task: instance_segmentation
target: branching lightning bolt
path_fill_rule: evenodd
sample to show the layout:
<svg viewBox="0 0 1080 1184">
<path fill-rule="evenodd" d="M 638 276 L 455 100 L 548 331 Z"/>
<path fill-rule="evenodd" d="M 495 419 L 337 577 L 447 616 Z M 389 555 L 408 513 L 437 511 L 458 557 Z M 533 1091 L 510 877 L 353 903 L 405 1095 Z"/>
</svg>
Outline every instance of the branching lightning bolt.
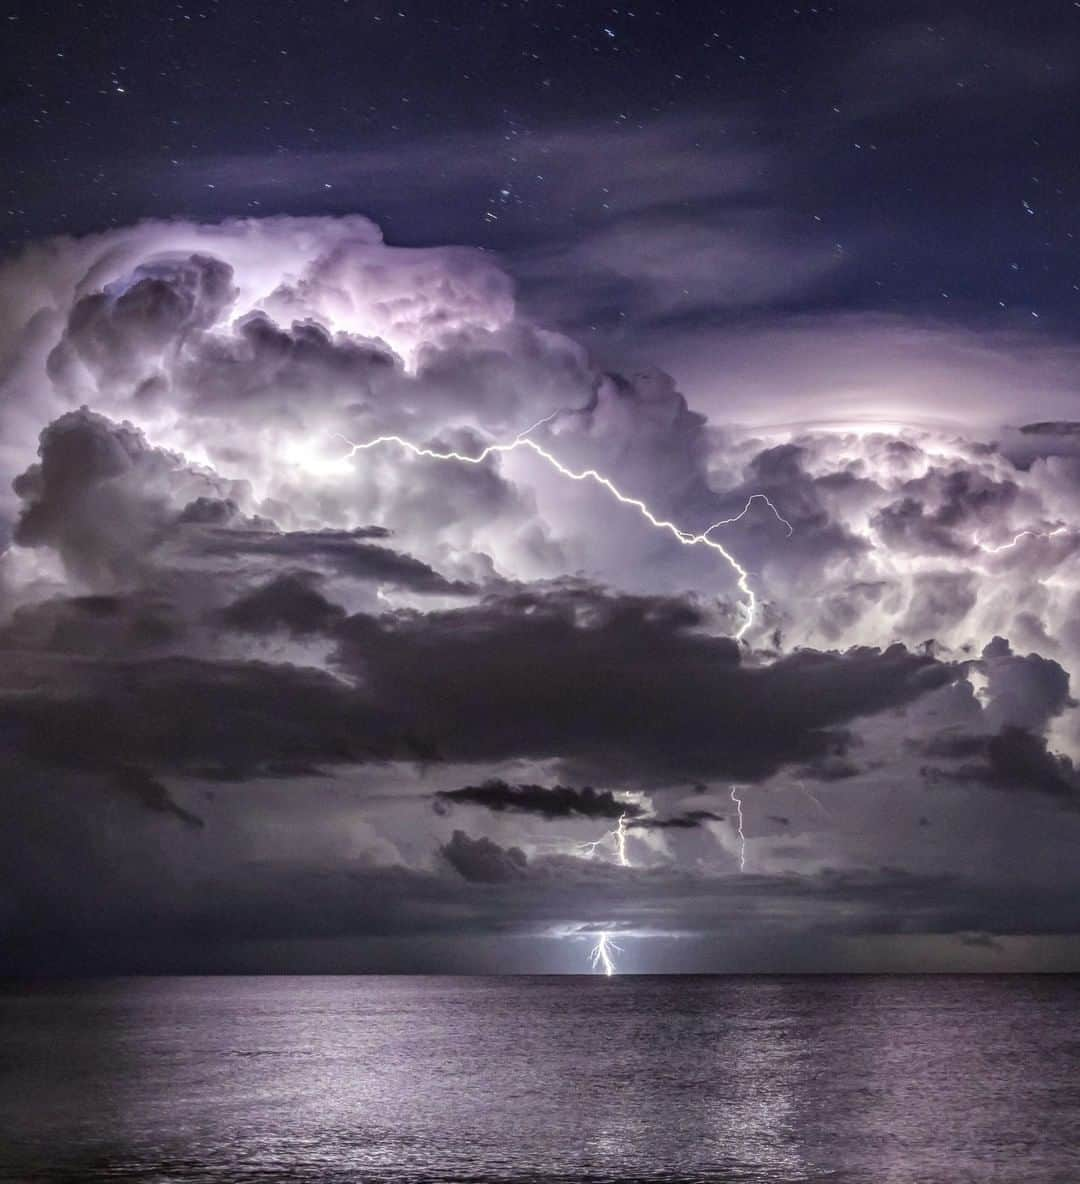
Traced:
<svg viewBox="0 0 1080 1184">
<path fill-rule="evenodd" d="M 620 953 L 624 951 L 613 940 L 610 933 L 602 930 L 597 936 L 597 940 L 590 953 L 590 964 L 595 969 L 602 970 L 603 975 L 612 976 L 616 969 L 611 954 L 612 950 Z"/>
<path fill-rule="evenodd" d="M 463 454 L 452 450 L 442 451 L 426 447 L 395 434 L 384 435 L 359 443 L 340 436 L 351 448 L 345 459 L 351 459 L 359 453 L 390 444 L 398 446 L 415 456 L 438 461 L 451 461 L 478 466 L 493 455 L 509 453 L 521 449 L 528 449 L 564 477 L 579 482 L 589 482 L 599 485 L 620 503 L 634 509 L 655 528 L 668 533 L 684 546 L 704 546 L 720 555 L 736 575 L 737 585 L 742 596 L 743 620 L 735 634 L 736 639 L 741 639 L 753 623 L 757 607 L 757 598 L 749 582 L 749 572 L 726 548 L 708 536 L 721 526 L 733 524 L 746 515 L 755 500 L 762 500 L 771 508 L 777 519 L 787 527 L 789 535 L 793 532 L 791 524 L 784 519 L 768 497 L 759 493 L 751 495 L 742 511 L 736 516 L 713 523 L 704 532 L 696 533 L 683 530 L 672 522 L 657 516 L 643 500 L 624 493 L 609 478 L 592 468 L 579 470 L 571 469 L 531 438 L 530 434 L 563 413 L 557 410 L 518 434 L 510 442 L 489 444 L 475 455 Z"/>
<path fill-rule="evenodd" d="M 578 852 L 591 858 L 599 847 L 610 844 L 613 848 L 619 864 L 624 867 L 632 867 L 627 848 L 627 830 L 628 814 L 624 811 L 619 817 L 615 828 L 607 832 L 598 839 L 578 844 Z M 605 975 L 610 976 L 617 972 L 611 952 L 623 952 L 622 948 L 616 945 L 609 931 L 600 931 L 589 955 L 590 965 L 595 969 L 601 969 Z M 640 804 L 643 795 L 628 795 L 627 804 Z M 651 815 L 653 811 L 651 806 L 646 800 L 645 805 L 647 814 Z"/>
<path fill-rule="evenodd" d="M 606 833 L 596 840 L 579 843 L 578 848 L 580 853 L 589 857 L 594 855 L 598 847 L 608 844 L 612 845 L 621 866 L 627 867 L 631 866 L 626 847 L 626 813 L 619 816 L 616 828 Z"/>
<path fill-rule="evenodd" d="M 789 538 L 793 535 L 794 531 L 792 524 L 780 514 L 773 502 L 763 493 L 754 493 L 749 496 L 743 509 L 736 516 L 715 522 L 702 532 L 702 538 L 709 535 L 712 531 L 720 527 L 737 523 L 748 513 L 754 501 L 759 500 L 763 501 L 773 513 L 777 520 L 787 528 Z"/>
<path fill-rule="evenodd" d="M 732 786 L 730 792 L 731 799 L 737 808 L 737 829 L 740 845 L 740 871 L 745 871 L 746 842 L 743 827 L 743 816 L 741 799 L 736 795 L 736 787 Z"/>
<path fill-rule="evenodd" d="M 531 433 L 564 413 L 559 410 L 539 420 L 506 443 L 490 443 L 473 456 L 452 450 L 442 451 L 420 445 L 397 434 L 382 435 L 362 443 L 339 436 L 350 447 L 346 459 L 390 443 L 419 458 L 479 465 L 493 455 L 527 449 L 564 477 L 579 482 L 591 482 L 603 488 L 620 504 L 631 507 L 653 527 L 668 533 L 685 547 L 704 546 L 720 555 L 735 574 L 742 601 L 743 620 L 734 636 L 740 640 L 754 623 L 758 600 L 749 582 L 749 572 L 726 548 L 709 537 L 716 529 L 737 523 L 749 513 L 755 501 L 763 501 L 791 537 L 794 528 L 765 494 L 756 493 L 749 496 L 743 508 L 737 515 L 714 522 L 698 534 L 684 530 L 672 522 L 657 516 L 643 500 L 624 493 L 609 478 L 592 468 L 578 470 L 568 467 L 530 437 Z M 631 867 L 627 849 L 627 813 L 622 813 L 615 828 L 596 840 L 579 844 L 579 852 L 591 857 L 601 845 L 612 844 L 620 866 Z M 623 952 L 608 931 L 600 931 L 589 955 L 590 966 L 609 977 L 617 972 L 612 954 Z M 739 810 L 740 870 L 745 868 L 745 838 L 743 833 L 741 803 L 732 787 L 732 798 Z"/>
</svg>

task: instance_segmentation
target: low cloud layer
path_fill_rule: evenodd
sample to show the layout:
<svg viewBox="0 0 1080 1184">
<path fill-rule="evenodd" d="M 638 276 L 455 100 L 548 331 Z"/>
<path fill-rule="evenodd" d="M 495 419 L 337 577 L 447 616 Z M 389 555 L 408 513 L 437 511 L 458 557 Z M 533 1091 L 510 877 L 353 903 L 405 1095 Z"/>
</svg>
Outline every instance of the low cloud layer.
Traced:
<svg viewBox="0 0 1080 1184">
<path fill-rule="evenodd" d="M 480 785 L 463 787 L 453 791 L 439 791 L 439 799 L 446 803 L 467 803 L 480 806 L 493 811 L 533 814 L 546 819 L 577 817 L 616 820 L 622 816 L 637 817 L 642 811 L 640 806 L 632 802 L 621 801 L 609 790 L 598 791 L 588 786 L 578 789 L 565 786 L 513 785 L 501 780 L 490 780 Z"/>
</svg>

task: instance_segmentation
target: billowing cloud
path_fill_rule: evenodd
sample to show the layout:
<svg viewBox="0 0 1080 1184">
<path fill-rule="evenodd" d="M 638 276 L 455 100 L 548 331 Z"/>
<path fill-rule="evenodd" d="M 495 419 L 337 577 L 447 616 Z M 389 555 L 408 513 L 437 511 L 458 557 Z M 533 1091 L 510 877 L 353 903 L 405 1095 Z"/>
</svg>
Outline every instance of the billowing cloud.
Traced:
<svg viewBox="0 0 1080 1184">
<path fill-rule="evenodd" d="M 483 251 L 390 248 L 367 219 L 280 219 L 158 224 L 35 246 L 0 269 L 0 771 L 6 853 L 35 885 L 5 904 L 0 920 L 25 948 L 39 922 L 86 949 L 96 933 L 140 934 L 123 885 L 150 877 L 159 852 L 170 872 L 154 889 L 156 916 L 217 943 L 448 933 L 574 935 L 602 926 L 711 940 L 746 932 L 888 933 L 916 923 L 926 934 L 993 935 L 1019 923 L 1039 931 L 1039 903 L 1071 884 L 1008 867 L 995 897 L 985 863 L 1004 843 L 1037 842 L 1047 868 L 1064 866 L 1075 837 L 1078 743 L 1070 678 L 1080 658 L 1080 458 L 1069 418 L 967 431 L 889 408 L 902 351 L 923 389 L 965 355 L 964 406 L 985 377 L 993 397 L 1038 373 L 1048 391 L 1068 367 L 1001 338 L 962 341 L 938 330 L 863 319 L 849 332 L 804 323 L 727 343 L 709 371 L 741 390 L 749 357 L 761 368 L 729 407 L 712 382 L 678 380 L 652 365 L 598 365 L 577 342 L 521 314 L 509 276 Z M 645 256 L 627 264 L 629 222 L 573 256 L 590 281 L 630 284 L 641 322 L 681 308 L 683 292 L 666 289 L 674 258 L 691 295 L 718 266 L 733 289 L 765 281 L 746 253 L 746 228 L 702 238 L 643 209 L 625 212 L 650 230 Z M 546 456 L 520 447 L 474 464 L 415 455 L 397 441 L 470 458 L 525 431 Z M 847 415 L 880 359 L 887 381 L 873 426 Z M 764 419 L 742 414 L 769 384 L 782 386 Z M 49 885 L 21 853 L 33 841 L 48 849 Z M 808 257 L 796 283 L 826 274 L 828 261 Z M 822 401 L 840 362 L 850 382 Z M 187 901 L 168 898 L 167 883 L 189 885 Z M 706 530 L 730 557 L 692 540 Z M 534 281 L 554 262 L 534 257 Z"/>
<path fill-rule="evenodd" d="M 505 849 L 487 838 L 472 839 L 462 830 L 455 830 L 449 842 L 442 847 L 442 854 L 450 865 L 465 879 L 472 882 L 495 883 L 521 878 L 526 873 L 527 859 L 524 852 L 518 846 Z"/>
</svg>

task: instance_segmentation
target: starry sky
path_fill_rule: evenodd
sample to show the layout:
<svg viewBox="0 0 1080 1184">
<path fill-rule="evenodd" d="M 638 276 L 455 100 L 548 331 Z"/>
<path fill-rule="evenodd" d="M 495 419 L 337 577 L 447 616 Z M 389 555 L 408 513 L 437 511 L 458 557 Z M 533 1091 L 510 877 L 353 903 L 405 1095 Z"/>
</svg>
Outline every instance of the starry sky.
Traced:
<svg viewBox="0 0 1080 1184">
<path fill-rule="evenodd" d="M 1080 379 L 1076 140 L 1080 5 L 929 4 L 155 3 L 136 4 L 5 4 L 0 126 L 5 162 L 0 232 L 0 857 L 13 873 L 0 891 L 0 971 L 318 970 L 583 971 L 599 934 L 619 942 L 621 971 L 1080 969 L 1076 900 L 1080 738 L 1070 677 L 1080 665 Z"/>
<path fill-rule="evenodd" d="M 589 3 L 273 3 L 18 4 L 6 6 L 10 60 L 2 101 L 6 188 L 1 235 L 10 243 L 58 233 L 80 234 L 164 214 L 202 219 L 255 214 L 367 214 L 399 245 L 470 243 L 523 259 L 614 234 L 627 224 L 700 233 L 753 232 L 812 271 L 804 282 L 745 305 L 693 288 L 677 309 L 680 316 L 721 321 L 761 309 L 921 310 L 951 320 L 1017 328 L 1033 316 L 1068 327 L 1080 298 L 1075 215 L 1080 169 L 1067 113 L 1075 101 L 1080 8 L 1073 4 L 685 4 L 613 6 Z M 634 313 L 633 294 L 610 287 L 587 309 L 588 330 L 611 332 Z"/>
</svg>

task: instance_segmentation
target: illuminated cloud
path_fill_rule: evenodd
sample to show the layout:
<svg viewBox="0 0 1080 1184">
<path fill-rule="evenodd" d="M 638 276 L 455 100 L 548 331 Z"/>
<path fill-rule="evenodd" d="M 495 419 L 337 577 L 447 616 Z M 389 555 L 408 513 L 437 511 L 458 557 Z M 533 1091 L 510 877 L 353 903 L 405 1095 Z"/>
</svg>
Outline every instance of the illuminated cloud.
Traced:
<svg viewBox="0 0 1080 1184">
<path fill-rule="evenodd" d="M 932 932 L 991 933 L 1027 888 L 1011 879 L 996 901 L 980 878 L 985 854 L 1013 833 L 1062 853 L 1075 840 L 1078 744 L 1070 677 L 1080 658 L 1080 477 L 1074 423 L 1058 415 L 1061 354 L 1027 355 L 1016 342 L 868 321 L 796 326 L 726 340 L 710 381 L 688 355 L 678 381 L 657 367 L 599 368 L 578 342 L 521 314 L 508 275 L 483 251 L 388 247 L 372 222 L 355 217 L 155 224 L 36 246 L 0 267 L 0 340 L 7 360 L 0 395 L 0 726 L 4 855 L 29 884 L 11 907 L 11 928 L 25 941 L 37 912 L 85 945 L 102 915 L 120 932 L 139 935 L 121 885 L 145 875 L 158 848 L 202 916 L 217 882 L 230 885 L 216 940 L 295 939 L 298 932 L 420 934 L 452 919 L 462 932 L 692 933 L 708 943 L 741 925 L 840 931 L 833 908 L 873 928 L 909 902 Z M 956 369 L 958 349 L 968 364 L 952 411 L 984 405 L 986 426 L 968 430 L 932 422 L 931 384 Z M 19 855 L 30 826 L 56 834 L 70 818 L 71 859 L 51 871 Z M 992 411 L 1030 374 L 1046 378 L 1028 426 L 998 431 Z M 526 446 L 465 464 L 423 454 L 477 456 L 553 414 Z M 582 854 L 624 817 L 628 861 Z M 587 263 L 616 271 L 626 243 L 593 241 Z M 63 894 L 92 879 L 97 909 L 64 911 Z M 672 230 L 653 245 L 684 259 L 697 242 Z M 161 917 L 184 932 L 188 905 L 161 899 Z M 361 893 L 395 901 L 385 915 L 350 908 Z M 290 882 L 311 895 L 270 923 Z M 957 884 L 978 883 L 978 907 L 952 904 Z M 682 540 L 708 533 L 736 562 Z M 758 606 L 746 631 L 740 568 Z M 95 828 L 119 816 L 126 825 L 95 846 Z M 712 918 L 725 893 L 737 894 L 738 910 Z M 387 435 L 413 447 L 352 447 Z M 611 484 L 566 477 L 591 468 Z"/>
</svg>

